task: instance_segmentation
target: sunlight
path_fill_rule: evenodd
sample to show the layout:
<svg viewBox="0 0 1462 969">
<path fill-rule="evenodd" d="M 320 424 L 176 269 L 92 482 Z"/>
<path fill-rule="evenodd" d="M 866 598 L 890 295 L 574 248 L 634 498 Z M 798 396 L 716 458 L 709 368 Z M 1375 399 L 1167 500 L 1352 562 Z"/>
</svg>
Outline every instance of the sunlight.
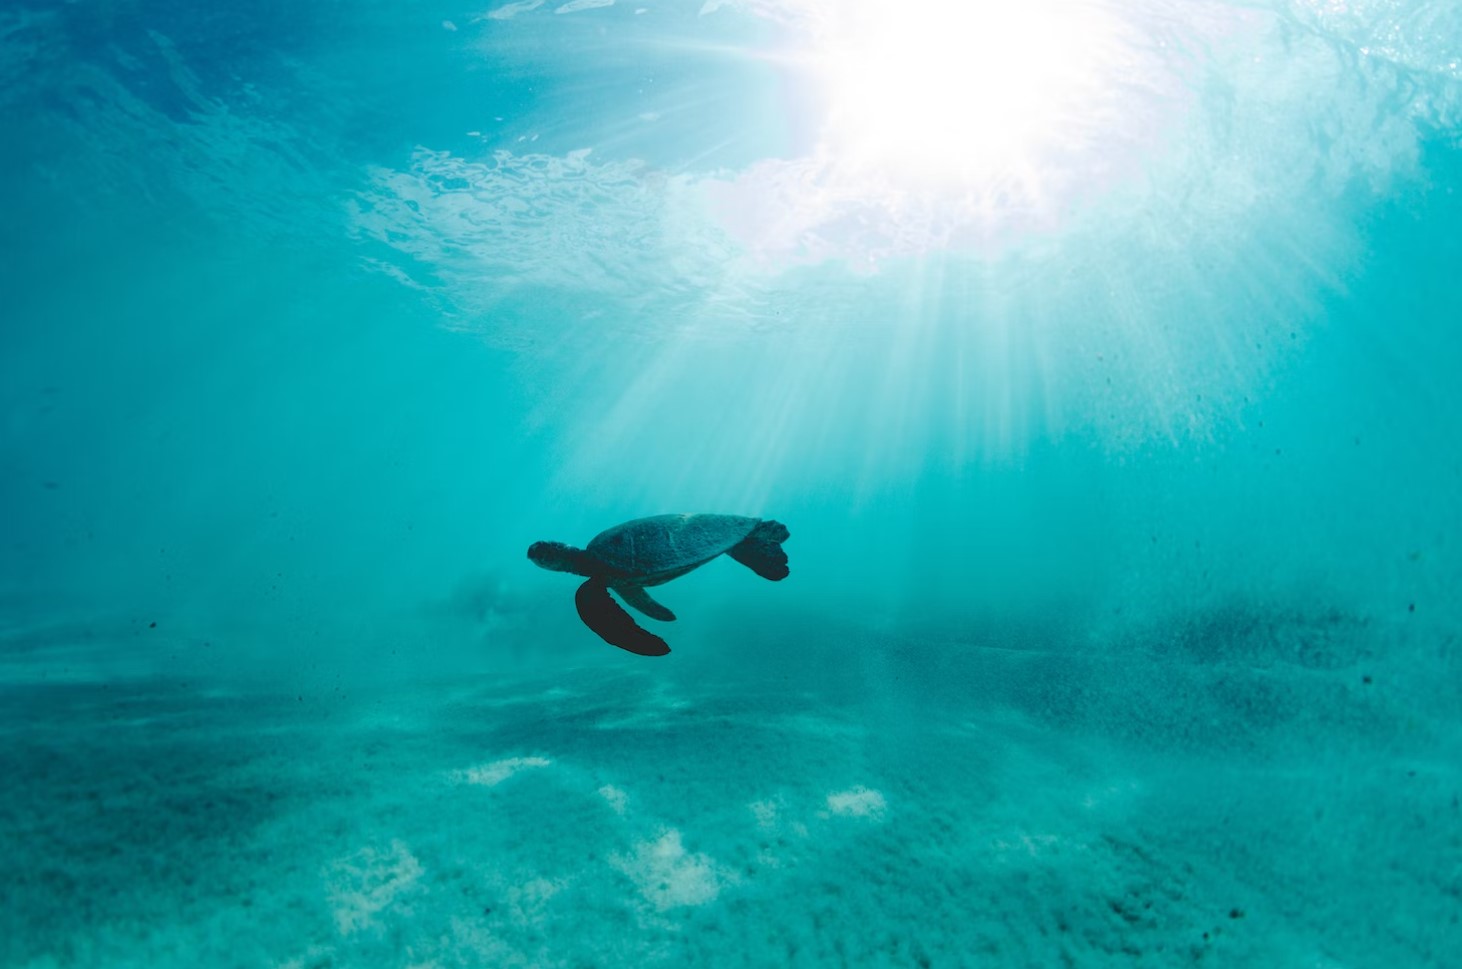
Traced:
<svg viewBox="0 0 1462 969">
<path fill-rule="evenodd" d="M 1071 148 L 1073 133 L 1086 129 L 1110 81 L 1108 53 L 1121 25 L 1099 5 L 1079 0 L 928 0 L 919 4 L 891 0 L 860 0 L 838 6 L 822 25 L 810 59 L 829 103 L 823 143 L 846 163 L 916 181 L 969 182 L 1016 175 L 1030 181 L 1048 156 Z"/>
</svg>

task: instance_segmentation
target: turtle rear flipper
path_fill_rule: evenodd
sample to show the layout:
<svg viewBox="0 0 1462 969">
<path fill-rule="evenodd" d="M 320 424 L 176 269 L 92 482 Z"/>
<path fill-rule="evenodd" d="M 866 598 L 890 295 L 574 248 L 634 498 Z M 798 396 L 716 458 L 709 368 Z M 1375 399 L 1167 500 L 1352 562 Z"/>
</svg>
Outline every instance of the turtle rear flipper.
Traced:
<svg viewBox="0 0 1462 969">
<path fill-rule="evenodd" d="M 598 579 L 591 579 L 580 586 L 575 595 L 576 606 L 583 623 L 608 643 L 639 655 L 656 656 L 667 654 L 670 650 L 665 641 L 637 625 L 632 618 L 612 597 L 605 582 Z"/>
<path fill-rule="evenodd" d="M 789 575 L 788 558 L 780 543 L 786 541 L 791 535 L 786 526 L 779 522 L 767 520 L 757 525 L 749 536 L 728 550 L 727 554 L 763 577 L 773 581 L 781 580 Z"/>
<path fill-rule="evenodd" d="M 615 590 L 627 604 L 644 614 L 658 620 L 668 622 L 675 621 L 675 616 L 673 612 L 652 598 L 643 586 L 623 585 L 616 585 Z"/>
</svg>

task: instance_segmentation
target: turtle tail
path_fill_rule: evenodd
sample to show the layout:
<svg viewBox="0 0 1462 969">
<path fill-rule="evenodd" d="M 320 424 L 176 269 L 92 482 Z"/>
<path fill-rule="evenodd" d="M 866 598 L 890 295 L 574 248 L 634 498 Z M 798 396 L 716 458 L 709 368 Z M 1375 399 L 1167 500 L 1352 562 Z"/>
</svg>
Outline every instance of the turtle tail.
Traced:
<svg viewBox="0 0 1462 969">
<path fill-rule="evenodd" d="M 768 580 L 777 581 L 787 577 L 789 573 L 788 557 L 780 545 L 791 536 L 786 526 L 774 520 L 762 520 L 747 537 L 727 552 L 731 557 Z"/>
</svg>

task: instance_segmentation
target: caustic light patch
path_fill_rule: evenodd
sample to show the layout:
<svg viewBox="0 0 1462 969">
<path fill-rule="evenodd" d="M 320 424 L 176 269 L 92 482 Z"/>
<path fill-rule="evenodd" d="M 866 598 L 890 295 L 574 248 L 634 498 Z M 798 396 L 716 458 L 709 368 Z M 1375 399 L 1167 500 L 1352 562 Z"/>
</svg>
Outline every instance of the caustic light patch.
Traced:
<svg viewBox="0 0 1462 969">
<path fill-rule="evenodd" d="M 485 765 L 456 772 L 454 776 L 458 782 L 493 787 L 506 780 L 515 774 L 525 770 L 551 766 L 551 761 L 541 757 L 520 757 L 500 760 Z"/>
<path fill-rule="evenodd" d="M 423 873 L 422 865 L 402 841 L 393 841 L 388 850 L 366 848 L 329 866 L 326 875 L 326 885 L 330 906 L 337 928 L 342 935 L 349 935 L 377 924 L 377 918 L 415 888 Z"/>
<path fill-rule="evenodd" d="M 611 864 L 629 876 L 649 903 L 661 911 L 679 907 L 703 905 L 715 900 L 728 876 L 708 855 L 686 852 L 679 830 L 670 829 L 657 839 L 638 843 L 631 855 L 611 857 Z"/>
<path fill-rule="evenodd" d="M 616 814 L 623 816 L 627 811 L 628 797 L 627 792 L 613 785 L 604 785 L 599 788 L 597 792 Z"/>
<path fill-rule="evenodd" d="M 831 814 L 867 818 L 873 820 L 882 820 L 886 813 L 887 805 L 884 795 L 878 791 L 861 786 L 828 795 L 826 802 Z"/>
</svg>

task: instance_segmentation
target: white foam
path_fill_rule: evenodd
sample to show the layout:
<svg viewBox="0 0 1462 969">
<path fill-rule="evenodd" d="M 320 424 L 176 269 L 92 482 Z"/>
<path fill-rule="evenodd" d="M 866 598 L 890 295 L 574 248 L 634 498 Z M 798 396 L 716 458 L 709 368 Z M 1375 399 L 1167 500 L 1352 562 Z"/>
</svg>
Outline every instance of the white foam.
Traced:
<svg viewBox="0 0 1462 969">
<path fill-rule="evenodd" d="M 547 0 L 519 0 L 519 2 L 509 3 L 493 10 L 486 14 L 487 18 L 497 20 L 507 20 L 520 13 L 531 11 L 544 4 Z"/>
</svg>

